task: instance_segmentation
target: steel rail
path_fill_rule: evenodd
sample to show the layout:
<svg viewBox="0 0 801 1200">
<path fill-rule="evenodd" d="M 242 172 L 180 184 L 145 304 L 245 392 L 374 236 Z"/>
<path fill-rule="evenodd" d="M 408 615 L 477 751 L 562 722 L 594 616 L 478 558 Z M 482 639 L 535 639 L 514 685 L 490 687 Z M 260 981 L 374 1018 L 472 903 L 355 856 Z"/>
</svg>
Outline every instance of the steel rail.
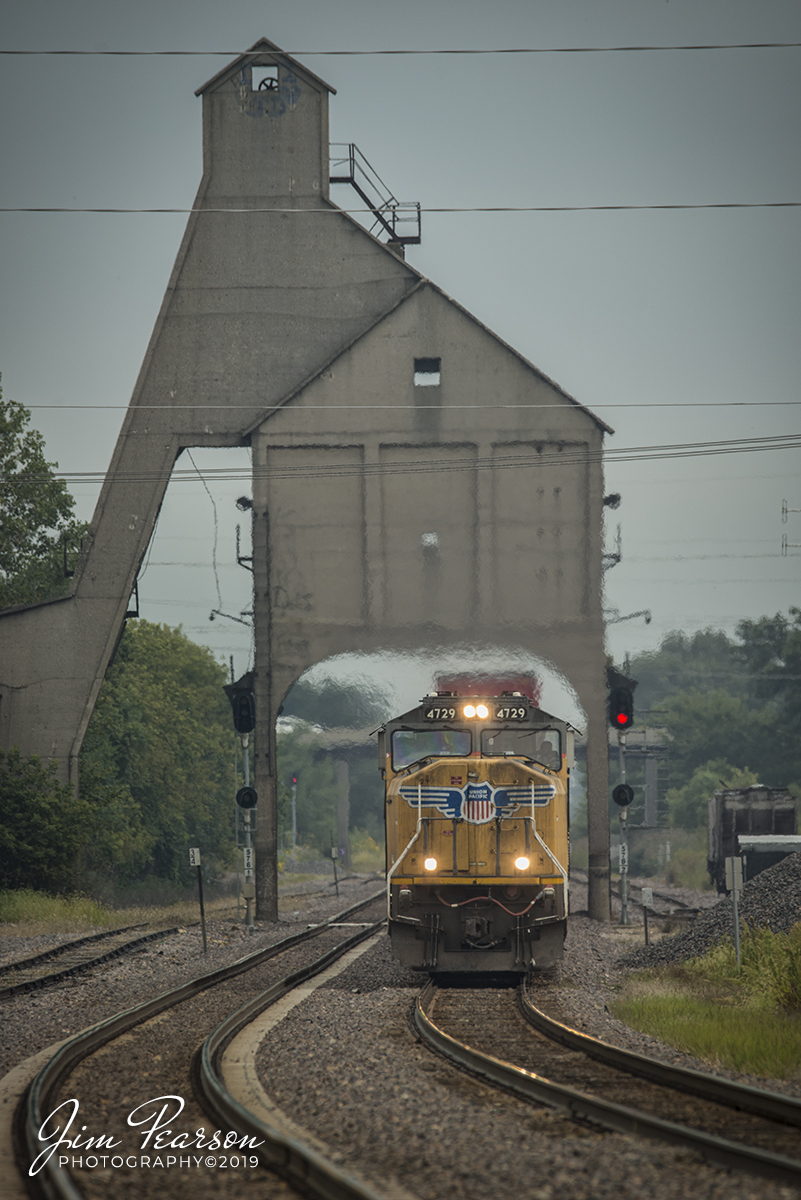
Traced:
<svg viewBox="0 0 801 1200">
<path fill-rule="evenodd" d="M 323 971 L 386 924 L 383 919 L 351 936 L 310 965 L 281 980 L 228 1017 L 207 1038 L 193 1064 L 193 1079 L 209 1113 L 220 1124 L 263 1141 L 255 1150 L 263 1164 L 317 1200 L 384 1200 L 381 1194 L 362 1181 L 336 1165 L 312 1147 L 272 1125 L 249 1110 L 231 1095 L 222 1079 L 221 1062 L 225 1049 L 234 1037 L 263 1011 L 304 982 Z"/>
<path fill-rule="evenodd" d="M 23 1095 L 16 1113 L 15 1131 L 18 1165 L 25 1176 L 28 1187 L 47 1200 L 84 1200 L 67 1172 L 50 1159 L 33 1178 L 28 1175 L 29 1167 L 44 1150 L 38 1134 L 49 1111 L 48 1102 L 61 1082 L 87 1056 L 137 1025 L 221 982 L 227 981 L 312 938 L 383 896 L 383 888 L 323 922 L 246 956 L 227 966 L 197 977 L 82 1031 L 64 1043 L 33 1080 Z"/>
<path fill-rule="evenodd" d="M 608 1065 L 658 1084 L 695 1095 L 706 1100 L 796 1126 L 801 1126 L 801 1100 L 765 1089 L 750 1086 L 693 1069 L 678 1067 L 629 1050 L 622 1049 L 574 1029 L 548 1016 L 533 1004 L 523 984 L 518 988 L 518 1006 L 522 1016 L 543 1035 L 564 1046 Z"/>
<path fill-rule="evenodd" d="M 96 966 L 131 952 L 159 938 L 177 933 L 181 926 L 173 926 L 158 930 L 127 941 L 97 956 L 87 959 L 83 959 L 61 969 L 0 987 L 0 999 L 6 999 L 14 995 L 39 989 L 61 981 L 67 978 L 87 971 Z M 94 935 L 89 938 L 76 940 L 65 944 L 63 949 L 56 948 L 55 952 L 48 952 L 41 956 L 7 965 L 0 970 L 0 978 L 5 977 L 17 970 L 22 970 L 54 957 L 61 957 L 97 939 L 110 936 L 121 931 L 114 931 L 107 935 Z"/>
<path fill-rule="evenodd" d="M 448 1034 L 429 1017 L 426 1011 L 436 992 L 436 985 L 430 981 L 416 999 L 412 1012 L 413 1023 L 423 1039 L 439 1053 L 471 1073 L 522 1098 L 566 1111 L 572 1119 L 588 1122 L 610 1130 L 640 1137 L 646 1136 L 697 1150 L 709 1163 L 727 1169 L 737 1169 L 780 1179 L 797 1186 L 801 1183 L 801 1161 L 743 1145 L 595 1097 L 568 1086 L 555 1083 L 537 1074 L 478 1051 Z"/>
<path fill-rule="evenodd" d="M 59 957 L 66 952 L 76 948 L 103 940 L 136 929 L 144 928 L 149 922 L 140 922 L 127 926 L 110 929 L 91 935 L 75 938 L 56 945 L 40 953 L 24 959 L 11 960 L 0 965 L 0 975 L 11 971 L 28 968 L 48 960 Z"/>
<path fill-rule="evenodd" d="M 653 916 L 658 919 L 670 917 L 694 917 L 708 909 L 697 908 L 663 891 L 653 888 L 653 893 L 655 897 L 673 906 L 673 910 L 667 912 L 653 908 L 650 910 Z M 580 869 L 571 871 L 571 876 L 578 884 L 587 885 L 589 877 L 586 872 Z M 627 901 L 643 908 L 642 900 L 629 896 Z M 642 892 L 642 885 L 632 883 L 630 879 L 627 886 Z M 612 889 L 612 894 L 616 899 L 620 900 L 620 893 Z"/>
</svg>

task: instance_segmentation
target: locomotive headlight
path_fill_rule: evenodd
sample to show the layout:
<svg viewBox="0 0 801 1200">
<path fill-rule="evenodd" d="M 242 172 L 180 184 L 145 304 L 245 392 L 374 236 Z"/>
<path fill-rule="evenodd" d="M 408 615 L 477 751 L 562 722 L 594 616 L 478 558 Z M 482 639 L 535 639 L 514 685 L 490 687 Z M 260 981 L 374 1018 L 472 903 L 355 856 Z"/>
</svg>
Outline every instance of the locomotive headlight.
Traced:
<svg viewBox="0 0 801 1200">
<path fill-rule="evenodd" d="M 425 859 L 424 866 L 427 871 L 432 871 L 436 870 L 437 866 L 437 860 L 430 857 Z"/>
<path fill-rule="evenodd" d="M 520 856 L 515 861 L 515 867 L 521 871 L 525 871 L 529 869 L 530 863 L 530 859 L 524 856 Z"/>
<path fill-rule="evenodd" d="M 476 716 L 476 708 L 471 705 L 466 705 L 463 711 L 464 718 L 472 718 Z"/>
<path fill-rule="evenodd" d="M 486 705 L 481 704 L 476 707 L 476 714 L 479 718 L 483 719 L 487 718 L 489 714 L 489 710 Z"/>
</svg>

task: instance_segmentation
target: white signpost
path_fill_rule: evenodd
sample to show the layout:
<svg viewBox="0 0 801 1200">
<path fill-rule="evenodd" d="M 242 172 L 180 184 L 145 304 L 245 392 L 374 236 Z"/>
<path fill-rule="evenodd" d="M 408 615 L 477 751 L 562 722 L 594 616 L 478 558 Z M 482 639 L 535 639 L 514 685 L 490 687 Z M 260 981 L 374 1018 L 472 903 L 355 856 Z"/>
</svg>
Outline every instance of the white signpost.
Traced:
<svg viewBox="0 0 801 1200">
<path fill-rule="evenodd" d="M 739 969 L 740 963 L 740 933 L 738 904 L 740 892 L 743 886 L 742 858 L 738 856 L 725 858 L 725 877 L 726 889 L 732 892 L 734 929 L 734 938 L 736 962 Z"/>
<path fill-rule="evenodd" d="M 642 887 L 642 898 L 644 922 L 645 945 L 649 945 L 648 918 L 648 909 L 653 907 L 653 889 L 650 887 Z"/>
<path fill-rule="evenodd" d="M 201 867 L 201 857 L 200 848 L 189 848 L 189 854 L 190 866 L 197 867 L 197 872 L 202 933 L 203 949 L 203 954 L 207 953 L 207 945 L 205 919 Z"/>
</svg>

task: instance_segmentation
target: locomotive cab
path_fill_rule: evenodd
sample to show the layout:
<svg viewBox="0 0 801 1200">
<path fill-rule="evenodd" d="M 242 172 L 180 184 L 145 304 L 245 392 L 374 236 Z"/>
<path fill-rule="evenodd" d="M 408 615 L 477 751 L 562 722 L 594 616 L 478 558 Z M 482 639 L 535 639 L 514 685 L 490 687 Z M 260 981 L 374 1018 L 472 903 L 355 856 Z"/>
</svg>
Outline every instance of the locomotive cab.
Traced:
<svg viewBox="0 0 801 1200">
<path fill-rule="evenodd" d="M 385 783 L 388 924 L 394 955 L 407 966 L 432 973 L 524 972 L 552 965 L 561 958 L 568 911 L 568 793 L 574 734 L 569 724 L 541 710 L 519 692 L 477 698 L 439 692 L 383 727 L 379 740 L 380 765 Z"/>
</svg>

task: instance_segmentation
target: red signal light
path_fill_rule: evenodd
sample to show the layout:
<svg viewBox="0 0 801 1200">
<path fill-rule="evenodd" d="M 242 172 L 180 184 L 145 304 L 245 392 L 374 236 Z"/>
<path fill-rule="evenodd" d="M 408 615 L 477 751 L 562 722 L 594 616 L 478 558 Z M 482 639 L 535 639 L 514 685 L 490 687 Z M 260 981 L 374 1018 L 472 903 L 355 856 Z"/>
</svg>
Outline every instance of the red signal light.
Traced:
<svg viewBox="0 0 801 1200">
<path fill-rule="evenodd" d="M 609 720 L 612 725 L 622 731 L 631 727 L 633 723 L 633 694 L 628 688 L 616 687 L 610 692 L 609 701 Z"/>
</svg>

